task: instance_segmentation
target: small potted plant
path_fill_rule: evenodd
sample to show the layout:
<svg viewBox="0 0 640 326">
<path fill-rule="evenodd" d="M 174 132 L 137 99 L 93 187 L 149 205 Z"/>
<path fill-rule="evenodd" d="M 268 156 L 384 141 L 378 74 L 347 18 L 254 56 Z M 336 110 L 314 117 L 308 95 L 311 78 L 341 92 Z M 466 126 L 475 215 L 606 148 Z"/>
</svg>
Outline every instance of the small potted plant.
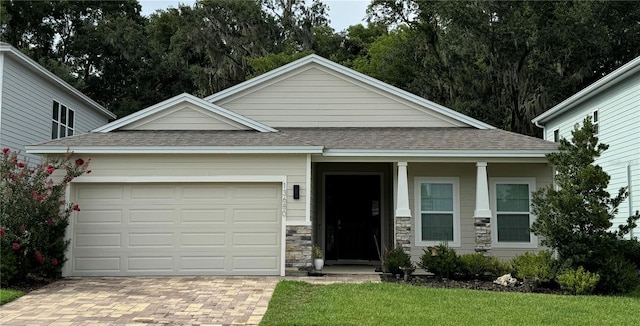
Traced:
<svg viewBox="0 0 640 326">
<path fill-rule="evenodd" d="M 321 271 L 324 265 L 323 255 L 323 251 L 322 250 L 319 246 L 315 245 L 312 247 L 312 251 L 313 265 L 315 270 L 317 271 Z"/>
</svg>

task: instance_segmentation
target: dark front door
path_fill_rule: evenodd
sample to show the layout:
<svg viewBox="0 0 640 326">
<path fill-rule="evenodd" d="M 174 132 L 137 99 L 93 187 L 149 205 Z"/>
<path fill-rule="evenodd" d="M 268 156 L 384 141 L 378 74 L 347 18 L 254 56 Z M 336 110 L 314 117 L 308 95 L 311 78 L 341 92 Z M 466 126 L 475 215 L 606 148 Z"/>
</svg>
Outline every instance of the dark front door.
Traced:
<svg viewBox="0 0 640 326">
<path fill-rule="evenodd" d="M 327 260 L 366 261 L 379 259 L 376 244 L 376 238 L 380 244 L 381 224 L 381 175 L 325 175 L 325 251 Z"/>
</svg>

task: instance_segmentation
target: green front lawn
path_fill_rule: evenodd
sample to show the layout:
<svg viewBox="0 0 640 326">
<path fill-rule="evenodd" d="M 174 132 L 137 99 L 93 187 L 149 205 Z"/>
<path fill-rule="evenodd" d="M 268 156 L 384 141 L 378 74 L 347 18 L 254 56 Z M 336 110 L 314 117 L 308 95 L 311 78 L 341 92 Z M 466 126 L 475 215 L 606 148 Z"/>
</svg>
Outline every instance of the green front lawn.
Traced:
<svg viewBox="0 0 640 326">
<path fill-rule="evenodd" d="M 277 286 L 261 325 L 640 325 L 640 297 L 568 296 L 537 294 L 505 293 L 456 289 L 441 289 L 384 283 L 314 285 L 303 282 L 292 281 L 281 281 Z"/>
<path fill-rule="evenodd" d="M 24 295 L 24 292 L 17 290 L 4 289 L 0 289 L 0 305 L 4 305 L 4 304 L 14 300 L 23 295 Z"/>
</svg>

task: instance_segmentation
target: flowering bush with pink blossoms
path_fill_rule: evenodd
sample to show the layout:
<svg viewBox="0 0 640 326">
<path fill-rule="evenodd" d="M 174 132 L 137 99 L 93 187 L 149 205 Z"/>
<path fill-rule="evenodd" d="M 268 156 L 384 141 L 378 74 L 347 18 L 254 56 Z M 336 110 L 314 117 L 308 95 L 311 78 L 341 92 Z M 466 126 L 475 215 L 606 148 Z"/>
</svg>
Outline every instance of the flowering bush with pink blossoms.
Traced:
<svg viewBox="0 0 640 326">
<path fill-rule="evenodd" d="M 3 285 L 26 280 L 29 276 L 50 278 L 59 276 L 65 258 L 64 254 L 69 242 L 65 238 L 65 232 L 72 212 L 81 210 L 76 204 L 65 202 L 65 190 L 68 183 L 75 178 L 87 172 L 89 161 L 80 158 L 73 160 L 70 153 L 62 157 L 51 159 L 42 164 L 34 166 L 20 160 L 17 153 L 3 147 L 1 155 L 0 176 L 0 244 L 1 248 L 0 267 L 0 279 Z"/>
</svg>

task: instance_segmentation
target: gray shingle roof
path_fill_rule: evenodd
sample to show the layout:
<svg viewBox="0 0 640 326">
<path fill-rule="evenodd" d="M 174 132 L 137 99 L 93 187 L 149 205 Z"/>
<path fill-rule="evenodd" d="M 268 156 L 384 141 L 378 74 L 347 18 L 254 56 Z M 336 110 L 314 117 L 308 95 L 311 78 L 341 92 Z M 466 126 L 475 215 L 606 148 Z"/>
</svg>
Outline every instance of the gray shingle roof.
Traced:
<svg viewBox="0 0 640 326">
<path fill-rule="evenodd" d="M 175 131 L 116 131 L 105 133 L 90 133 L 46 142 L 38 145 L 49 147 L 101 147 L 176 146 L 182 147 L 201 146 L 323 146 L 327 149 L 382 150 L 486 150 L 490 151 L 517 150 L 551 151 L 557 149 L 557 144 L 536 138 L 497 129 L 455 128 L 282 128 L 276 133 L 263 133 L 255 131 L 189 131 L 185 130 Z"/>
</svg>

